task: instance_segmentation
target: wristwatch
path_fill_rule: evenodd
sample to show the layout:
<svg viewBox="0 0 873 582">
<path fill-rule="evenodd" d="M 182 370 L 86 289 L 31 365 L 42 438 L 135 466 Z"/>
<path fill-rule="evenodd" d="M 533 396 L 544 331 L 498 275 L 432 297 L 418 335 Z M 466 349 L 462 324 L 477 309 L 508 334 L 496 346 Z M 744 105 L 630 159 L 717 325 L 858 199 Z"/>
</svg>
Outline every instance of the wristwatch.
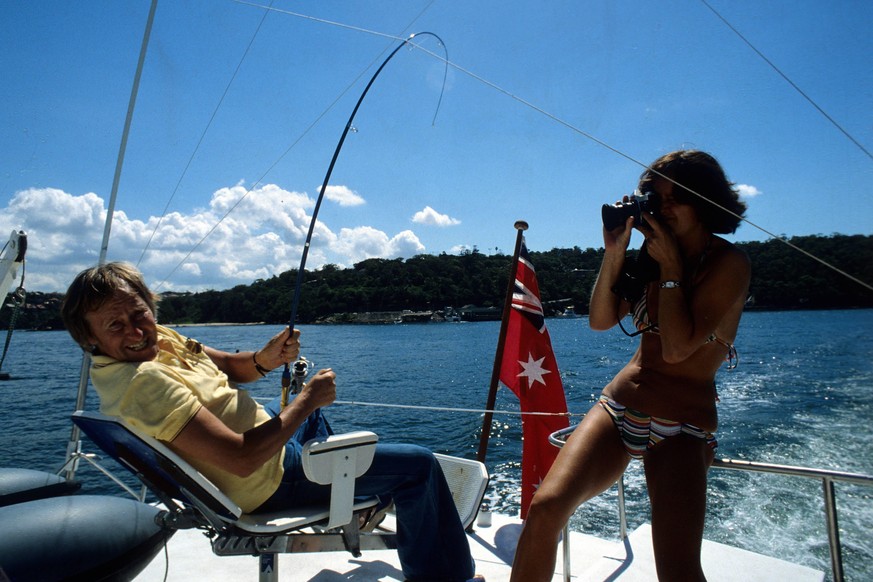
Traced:
<svg viewBox="0 0 873 582">
<path fill-rule="evenodd" d="M 665 289 L 670 289 L 682 287 L 680 281 L 672 280 L 668 280 L 660 283 L 660 288 Z"/>
</svg>

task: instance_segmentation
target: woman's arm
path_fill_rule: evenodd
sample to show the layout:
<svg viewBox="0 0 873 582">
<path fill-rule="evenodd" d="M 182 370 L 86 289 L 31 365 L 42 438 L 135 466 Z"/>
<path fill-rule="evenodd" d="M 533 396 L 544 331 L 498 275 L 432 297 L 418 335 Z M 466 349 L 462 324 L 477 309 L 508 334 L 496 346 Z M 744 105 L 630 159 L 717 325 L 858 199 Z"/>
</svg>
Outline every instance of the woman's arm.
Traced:
<svg viewBox="0 0 873 582">
<path fill-rule="evenodd" d="M 663 288 L 659 290 L 658 317 L 663 360 L 668 363 L 677 363 L 685 360 L 698 350 L 717 329 L 727 315 L 746 299 L 751 273 L 750 263 L 746 255 L 734 247 L 729 247 L 711 256 L 712 263 L 701 280 L 695 282 L 692 288 Z M 662 274 L 662 280 L 670 279 L 671 275 Z"/>
<path fill-rule="evenodd" d="M 222 372 L 226 374 L 232 382 L 241 383 L 251 382 L 259 379 L 268 372 L 285 364 L 297 359 L 299 352 L 299 343 L 300 331 L 295 329 L 293 336 L 289 336 L 288 327 L 269 340 L 265 346 L 256 352 L 246 351 L 247 352 L 229 353 L 203 345 L 203 350 Z"/>
<path fill-rule="evenodd" d="M 710 233 L 706 249 L 701 251 L 707 259 L 700 272 L 686 272 L 686 266 L 676 235 L 656 217 L 650 217 L 638 229 L 645 235 L 648 252 L 659 264 L 660 281 L 679 281 L 681 286 L 659 288 L 656 317 L 658 322 L 662 359 L 669 364 L 683 362 L 700 348 L 722 323 L 729 312 L 741 310 L 749 287 L 751 269 L 747 256 L 741 251 Z"/>
<path fill-rule="evenodd" d="M 323 369 L 313 376 L 298 395 L 274 418 L 241 434 L 234 432 L 205 407 L 201 408 L 169 445 L 184 458 L 207 462 L 241 477 L 247 477 L 269 460 L 280 450 L 311 413 L 318 408 L 330 405 L 336 398 L 335 373 L 330 369 Z"/>
<path fill-rule="evenodd" d="M 633 219 L 631 216 L 624 226 L 611 231 L 604 230 L 604 257 L 591 296 L 589 307 L 589 325 L 592 329 L 600 331 L 609 329 L 616 325 L 628 312 L 629 307 L 627 303 L 621 300 L 612 290 L 618 281 L 622 271 L 633 225 Z"/>
</svg>

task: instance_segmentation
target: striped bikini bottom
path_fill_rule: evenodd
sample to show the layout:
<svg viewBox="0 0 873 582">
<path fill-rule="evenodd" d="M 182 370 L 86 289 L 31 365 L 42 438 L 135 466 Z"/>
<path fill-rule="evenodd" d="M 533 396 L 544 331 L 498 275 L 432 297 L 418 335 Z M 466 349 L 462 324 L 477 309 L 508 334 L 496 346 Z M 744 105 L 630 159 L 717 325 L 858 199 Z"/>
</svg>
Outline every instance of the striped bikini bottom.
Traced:
<svg viewBox="0 0 873 582">
<path fill-rule="evenodd" d="M 641 459 L 645 451 L 653 447 L 666 438 L 681 434 L 685 434 L 704 440 L 711 449 L 715 450 L 717 446 L 717 441 L 713 434 L 702 430 L 692 425 L 649 416 L 621 405 L 606 396 L 601 395 L 599 403 L 611 416 L 628 454 L 635 459 Z"/>
</svg>

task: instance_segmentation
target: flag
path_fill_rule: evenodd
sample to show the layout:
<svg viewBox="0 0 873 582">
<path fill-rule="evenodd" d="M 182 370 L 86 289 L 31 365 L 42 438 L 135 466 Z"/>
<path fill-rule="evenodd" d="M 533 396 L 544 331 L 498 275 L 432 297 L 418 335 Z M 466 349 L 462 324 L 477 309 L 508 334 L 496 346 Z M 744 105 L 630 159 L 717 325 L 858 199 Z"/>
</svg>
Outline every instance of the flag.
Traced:
<svg viewBox="0 0 873 582">
<path fill-rule="evenodd" d="M 519 399 L 522 413 L 540 412 L 551 413 L 567 413 L 567 407 L 562 383 L 545 321 L 535 270 L 528 257 L 526 246 L 522 241 L 519 255 L 514 290 L 509 312 L 500 370 L 500 381 L 513 391 Z M 534 494 L 560 451 L 547 440 L 550 434 L 569 425 L 568 416 L 555 416 L 522 414 L 523 437 L 521 518 L 525 519 Z"/>
</svg>

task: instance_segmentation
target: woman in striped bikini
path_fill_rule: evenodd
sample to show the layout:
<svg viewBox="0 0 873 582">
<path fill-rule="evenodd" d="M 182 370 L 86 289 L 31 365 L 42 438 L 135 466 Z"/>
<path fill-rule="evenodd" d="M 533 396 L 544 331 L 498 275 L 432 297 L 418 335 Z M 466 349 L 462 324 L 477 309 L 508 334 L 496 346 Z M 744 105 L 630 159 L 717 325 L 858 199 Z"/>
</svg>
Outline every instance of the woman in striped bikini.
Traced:
<svg viewBox="0 0 873 582">
<path fill-rule="evenodd" d="M 614 484 L 634 457 L 643 461 L 651 507 L 652 536 L 658 576 L 662 580 L 706 580 L 699 562 L 705 515 L 707 471 L 714 457 L 717 422 L 715 373 L 726 358 L 735 366 L 736 354 L 733 344 L 748 290 L 751 268 L 745 254 L 715 233 L 733 233 L 739 225 L 745 206 L 715 158 L 703 152 L 683 149 L 658 158 L 640 177 L 639 191 L 657 193 L 656 212 L 639 220 L 629 216 L 625 224 L 611 231 L 604 229 L 605 256 L 591 296 L 589 323 L 594 330 L 607 330 L 631 313 L 641 339 L 635 355 L 603 390 L 600 398 L 571 435 L 534 498 L 517 548 L 512 581 L 551 580 L 560 530 L 578 506 Z M 626 267 L 626 254 L 633 228 L 645 235 L 645 252 L 657 265 L 655 279 L 643 283 L 638 297 L 629 297 L 618 284 Z"/>
</svg>

